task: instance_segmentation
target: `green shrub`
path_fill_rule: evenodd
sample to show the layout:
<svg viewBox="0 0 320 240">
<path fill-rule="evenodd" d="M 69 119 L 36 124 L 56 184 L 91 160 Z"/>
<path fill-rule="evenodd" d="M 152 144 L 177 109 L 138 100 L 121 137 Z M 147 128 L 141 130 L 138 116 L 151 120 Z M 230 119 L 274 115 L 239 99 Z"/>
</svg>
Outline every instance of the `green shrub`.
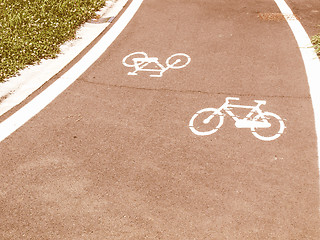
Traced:
<svg viewBox="0 0 320 240">
<path fill-rule="evenodd" d="M 0 81 L 12 76 L 27 65 L 37 63 L 42 59 L 53 58 L 58 54 L 60 45 L 66 41 L 74 38 L 76 30 L 80 25 L 95 15 L 95 11 L 104 6 L 106 0 L 0 0 Z"/>
</svg>

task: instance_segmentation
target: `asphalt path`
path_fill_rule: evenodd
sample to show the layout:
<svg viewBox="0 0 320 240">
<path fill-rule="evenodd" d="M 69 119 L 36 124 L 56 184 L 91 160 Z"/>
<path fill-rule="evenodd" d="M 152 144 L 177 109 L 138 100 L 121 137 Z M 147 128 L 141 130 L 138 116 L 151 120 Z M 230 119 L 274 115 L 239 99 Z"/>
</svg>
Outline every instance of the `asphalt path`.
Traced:
<svg viewBox="0 0 320 240">
<path fill-rule="evenodd" d="M 3 239 L 320 239 L 319 202 L 319 174 L 314 116 L 305 70 L 297 44 L 287 23 L 276 17 L 280 10 L 272 0 L 256 0 L 249 4 L 234 0 L 224 1 L 213 0 L 193 1 L 145 0 L 133 19 L 107 51 L 72 85 L 36 116 L 0 143 L 0 235 Z M 258 105 L 253 100 L 263 100 L 267 102 L 259 109 L 276 114 L 271 128 L 261 130 L 263 134 L 283 121 L 286 129 L 269 142 L 255 137 L 250 128 L 237 128 L 233 118 L 226 114 L 223 125 L 215 133 L 205 136 L 196 135 L 190 128 L 190 119 L 200 110 L 206 108 L 220 108 L 228 97 L 240 98 L 229 102 L 240 106 Z M 144 52 L 150 57 L 156 57 L 164 67 L 168 58 L 178 52 L 190 56 L 191 62 L 183 68 L 166 70 L 161 77 L 150 77 L 160 72 L 139 72 L 135 75 L 127 75 L 135 69 L 123 65 L 123 58 L 134 52 Z M 245 116 L 250 110 L 230 108 L 236 115 Z M 194 127 L 202 131 L 201 121 L 195 120 Z M 149 58 L 148 66 L 156 67 Z"/>
<path fill-rule="evenodd" d="M 294 13 L 296 15 L 303 25 L 303 26 L 309 35 L 311 37 L 317 34 L 319 34 L 319 30 L 320 26 L 319 27 L 320 9 L 320 2 L 317 0 L 309 0 L 305 1 L 293 0 L 289 0 L 285 2 L 287 2 Z"/>
</svg>

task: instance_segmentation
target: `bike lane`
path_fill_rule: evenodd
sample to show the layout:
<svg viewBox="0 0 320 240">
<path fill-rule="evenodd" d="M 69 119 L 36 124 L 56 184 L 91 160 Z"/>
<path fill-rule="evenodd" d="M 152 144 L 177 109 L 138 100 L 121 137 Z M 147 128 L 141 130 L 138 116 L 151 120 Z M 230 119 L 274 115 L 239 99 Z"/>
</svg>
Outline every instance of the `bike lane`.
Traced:
<svg viewBox="0 0 320 240">
<path fill-rule="evenodd" d="M 258 16 L 260 12 L 279 12 L 273 1 L 253 1 L 251 5 L 235 1 L 161 1 L 149 0 L 144 2 L 136 16 L 116 41 L 90 69 L 43 111 L 8 138 L 1 142 L 1 198 L 2 214 L 1 233 L 5 238 L 19 237 L 55 239 L 288 239 L 317 239 L 319 235 L 319 186 L 316 141 L 312 108 L 305 72 L 298 48 L 289 28 L 285 22 L 267 21 Z M 189 127 L 189 121 L 196 112 L 204 108 L 219 108 L 225 101 L 226 97 L 238 97 L 239 101 L 231 102 L 240 105 L 255 105 L 254 100 L 266 100 L 266 105 L 260 108 L 265 112 L 271 112 L 280 116 L 286 128 L 279 138 L 273 141 L 263 141 L 253 136 L 250 129 L 236 129 L 234 120 L 227 115 L 218 131 L 208 136 L 200 136 L 193 134 Z M 176 53 L 184 53 L 191 57 L 191 61 L 186 67 L 179 69 L 168 69 L 161 78 L 151 78 L 149 72 L 138 72 L 136 76 L 126 75 L 135 69 L 122 65 L 123 58 L 132 52 L 145 52 L 151 57 L 158 57 L 160 63 L 164 64 L 167 58 Z"/>
</svg>

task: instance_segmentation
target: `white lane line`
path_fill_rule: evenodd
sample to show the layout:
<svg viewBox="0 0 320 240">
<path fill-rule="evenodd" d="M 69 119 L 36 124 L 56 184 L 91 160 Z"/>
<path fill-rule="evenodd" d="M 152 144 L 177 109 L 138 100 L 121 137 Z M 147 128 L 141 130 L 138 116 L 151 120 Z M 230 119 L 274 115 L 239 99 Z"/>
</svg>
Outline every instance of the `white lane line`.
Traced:
<svg viewBox="0 0 320 240">
<path fill-rule="evenodd" d="M 85 72 L 106 50 L 118 36 L 127 25 L 133 17 L 141 5 L 144 0 L 133 0 L 128 8 L 114 25 L 99 41 L 90 51 L 86 54 L 69 70 L 51 85 L 31 101 L 4 121 L 0 123 L 0 142 L 2 141 L 37 114 L 43 109 Z"/>
<path fill-rule="evenodd" d="M 295 37 L 299 47 L 305 67 L 306 72 L 311 96 L 314 113 L 315 121 L 315 127 L 317 136 L 318 156 L 318 169 L 320 166 L 320 62 L 312 46 L 310 39 L 300 22 L 297 20 L 289 6 L 288 6 L 284 0 L 274 0 L 278 6 L 280 10 L 285 17 Z"/>
</svg>

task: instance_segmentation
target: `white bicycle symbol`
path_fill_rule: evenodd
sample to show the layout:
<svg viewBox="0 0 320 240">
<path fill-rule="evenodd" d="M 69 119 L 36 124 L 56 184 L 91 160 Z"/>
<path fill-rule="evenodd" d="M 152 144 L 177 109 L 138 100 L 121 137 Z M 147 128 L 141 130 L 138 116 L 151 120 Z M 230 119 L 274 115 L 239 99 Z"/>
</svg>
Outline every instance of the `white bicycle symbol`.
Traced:
<svg viewBox="0 0 320 240">
<path fill-rule="evenodd" d="M 203 136 L 212 134 L 216 132 L 222 125 L 224 121 L 224 117 L 227 113 L 235 122 L 235 126 L 238 128 L 250 128 L 253 135 L 257 138 L 264 141 L 271 141 L 276 139 L 281 136 L 285 129 L 285 125 L 282 119 L 277 115 L 273 113 L 269 112 L 263 112 L 260 108 L 261 105 L 265 105 L 267 101 L 261 100 L 253 100 L 258 104 L 254 106 L 234 105 L 229 103 L 230 100 L 239 100 L 239 98 L 231 97 L 227 97 L 224 104 L 218 109 L 214 108 L 207 108 L 200 110 L 195 114 L 192 117 L 189 123 L 189 127 L 192 132 L 197 135 Z M 239 119 L 231 110 L 234 108 L 252 109 L 244 119 Z M 223 110 L 226 114 L 222 114 Z"/>
<path fill-rule="evenodd" d="M 136 69 L 132 72 L 129 72 L 128 75 L 137 75 L 137 72 L 140 71 L 159 72 L 157 75 L 153 74 L 149 76 L 152 77 L 162 77 L 164 72 L 168 70 L 169 69 L 178 69 L 182 68 L 186 66 L 190 63 L 191 59 L 187 54 L 181 53 L 174 54 L 167 59 L 166 62 L 166 67 L 159 63 L 158 58 L 154 57 L 148 57 L 148 55 L 144 52 L 135 52 L 130 54 L 123 58 L 122 62 L 124 66 L 129 67 L 133 67 Z M 146 67 L 150 64 L 154 64 L 156 68 L 148 68 Z"/>
</svg>

